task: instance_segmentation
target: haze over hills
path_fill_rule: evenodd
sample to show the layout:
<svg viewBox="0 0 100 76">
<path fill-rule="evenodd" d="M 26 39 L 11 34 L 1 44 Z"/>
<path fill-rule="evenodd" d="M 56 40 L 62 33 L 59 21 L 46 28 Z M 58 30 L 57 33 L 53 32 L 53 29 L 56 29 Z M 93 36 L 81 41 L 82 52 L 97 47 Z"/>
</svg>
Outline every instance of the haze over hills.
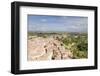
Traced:
<svg viewBox="0 0 100 76">
<path fill-rule="evenodd" d="M 72 32 L 68 31 L 29 31 L 27 32 L 36 33 L 77 33 L 81 34 L 82 33 L 86 33 L 87 34 L 86 30 L 85 32 L 75 32 L 77 31 L 74 32 L 70 31 Z"/>
</svg>

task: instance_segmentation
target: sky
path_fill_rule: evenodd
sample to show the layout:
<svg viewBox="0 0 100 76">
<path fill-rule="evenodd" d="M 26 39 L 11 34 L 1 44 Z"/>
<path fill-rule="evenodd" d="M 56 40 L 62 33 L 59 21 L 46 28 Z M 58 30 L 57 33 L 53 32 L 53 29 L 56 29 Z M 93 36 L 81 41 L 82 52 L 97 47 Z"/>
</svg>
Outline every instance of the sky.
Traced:
<svg viewBox="0 0 100 76">
<path fill-rule="evenodd" d="M 45 15 L 28 15 L 28 31 L 39 32 L 37 31 L 46 32 L 85 32 L 86 33 L 88 29 L 88 17 L 73 16 L 51 16 L 47 15 L 49 16 Z"/>
</svg>

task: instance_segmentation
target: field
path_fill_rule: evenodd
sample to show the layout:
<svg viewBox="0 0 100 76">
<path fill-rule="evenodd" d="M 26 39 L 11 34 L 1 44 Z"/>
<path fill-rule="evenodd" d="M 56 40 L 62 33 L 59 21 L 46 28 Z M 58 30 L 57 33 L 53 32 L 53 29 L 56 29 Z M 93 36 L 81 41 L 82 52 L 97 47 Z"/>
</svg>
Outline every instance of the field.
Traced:
<svg viewBox="0 0 100 76">
<path fill-rule="evenodd" d="M 37 32 L 28 32 L 28 60 L 56 60 L 71 59 L 77 59 L 88 58 L 88 35 L 85 33 L 78 33 L 76 32 L 77 33 L 73 32 L 75 33 L 71 32 L 73 33 L 59 32 L 46 32 L 48 33 L 41 32 L 43 33 Z"/>
</svg>

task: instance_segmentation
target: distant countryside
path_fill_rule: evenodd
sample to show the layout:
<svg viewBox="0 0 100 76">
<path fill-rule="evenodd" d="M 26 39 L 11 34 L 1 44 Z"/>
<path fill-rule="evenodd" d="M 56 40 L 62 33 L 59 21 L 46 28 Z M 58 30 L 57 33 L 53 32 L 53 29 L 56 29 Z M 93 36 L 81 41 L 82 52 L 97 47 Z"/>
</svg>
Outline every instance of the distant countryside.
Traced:
<svg viewBox="0 0 100 76">
<path fill-rule="evenodd" d="M 43 40 L 43 39 L 46 40 L 46 39 L 49 40 L 49 39 L 59 41 L 60 43 L 60 45 L 55 47 L 64 46 L 65 50 L 68 51 L 66 50 L 70 51 L 71 55 L 71 57 L 69 53 L 69 58 L 74 59 L 87 58 L 88 54 L 87 56 L 88 52 L 88 48 L 86 47 L 88 47 L 87 34 L 85 33 L 35 33 L 29 32 L 28 35 L 28 40 L 33 40 L 34 42 L 34 40 L 39 38 Z M 57 45 L 56 42 L 55 44 Z M 52 49 L 51 47 L 50 49 Z"/>
<path fill-rule="evenodd" d="M 87 22 L 87 17 L 69 17 L 69 16 L 67 17 L 63 16 L 65 17 L 56 16 L 58 17 L 52 16 L 37 16 L 31 15 L 33 16 L 29 16 L 29 22 L 28 35 L 27 39 L 28 37 L 28 43 L 27 41 L 28 45 L 27 44 L 28 48 L 28 61 L 33 61 L 50 60 L 59 60 L 76 59 L 84 59 L 88 58 L 88 40 L 87 25 L 88 27 Z"/>
</svg>

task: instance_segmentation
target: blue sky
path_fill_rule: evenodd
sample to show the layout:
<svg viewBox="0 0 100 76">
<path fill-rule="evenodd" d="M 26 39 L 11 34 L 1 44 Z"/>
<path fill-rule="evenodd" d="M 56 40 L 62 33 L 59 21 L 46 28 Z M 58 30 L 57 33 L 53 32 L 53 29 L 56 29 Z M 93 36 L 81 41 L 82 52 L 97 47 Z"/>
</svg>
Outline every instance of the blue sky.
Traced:
<svg viewBox="0 0 100 76">
<path fill-rule="evenodd" d="M 57 31 L 62 32 L 87 32 L 88 28 L 88 17 L 73 16 L 54 16 L 40 15 L 28 15 L 28 31 L 32 31 L 34 32 L 38 31 L 49 32 L 50 31 L 51 33 L 51 31 L 55 32 L 59 32 Z"/>
</svg>

